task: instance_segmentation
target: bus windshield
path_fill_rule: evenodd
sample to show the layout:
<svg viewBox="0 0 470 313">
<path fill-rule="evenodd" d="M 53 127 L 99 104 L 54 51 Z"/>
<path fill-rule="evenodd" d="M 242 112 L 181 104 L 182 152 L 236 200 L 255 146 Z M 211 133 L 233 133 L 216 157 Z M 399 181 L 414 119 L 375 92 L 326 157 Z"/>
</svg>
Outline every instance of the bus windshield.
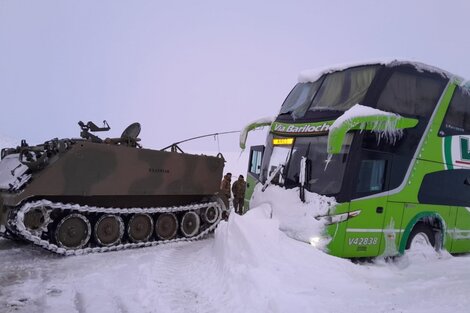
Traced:
<svg viewBox="0 0 470 313">
<path fill-rule="evenodd" d="M 327 140 L 328 136 L 321 136 L 306 138 L 307 137 L 297 138 L 293 147 L 289 164 L 286 174 L 285 183 L 286 187 L 299 185 L 300 165 L 300 161 L 302 157 L 307 157 L 306 182 L 306 189 L 312 192 L 324 195 L 333 195 L 339 193 L 341 188 L 346 164 L 347 156 L 352 138 L 352 134 L 347 134 L 341 153 L 329 156 L 327 153 Z"/>
<path fill-rule="evenodd" d="M 379 67 L 377 64 L 373 66 L 363 66 L 350 68 L 346 70 L 325 74 L 321 78 L 314 82 L 298 83 L 291 92 L 284 102 L 281 108 L 280 114 L 285 114 L 290 113 L 294 119 L 304 116 L 307 111 L 325 110 L 346 111 L 354 105 L 362 102 L 369 87 Z"/>
<path fill-rule="evenodd" d="M 295 145 L 267 147 L 265 158 L 266 162 L 263 166 L 262 180 L 265 181 L 278 165 L 281 164 L 285 166 L 280 176 L 273 179 L 273 183 L 283 185 L 287 188 L 299 187 L 300 163 L 302 157 L 307 157 L 307 181 L 306 190 L 324 195 L 334 195 L 340 192 L 342 184 L 349 149 L 352 139 L 353 134 L 347 134 L 341 153 L 330 156 L 327 153 L 327 142 L 328 136 L 304 137 L 295 138 Z"/>
<path fill-rule="evenodd" d="M 292 147 L 293 146 L 287 145 L 285 146 L 274 146 L 271 151 L 271 155 L 268 161 L 267 168 L 264 172 L 267 173 L 264 178 L 266 179 L 275 171 L 277 167 L 281 165 L 285 167 L 288 161 Z M 272 180 L 273 183 L 278 184 L 282 184 L 282 180 L 281 175 L 276 175 Z"/>
</svg>

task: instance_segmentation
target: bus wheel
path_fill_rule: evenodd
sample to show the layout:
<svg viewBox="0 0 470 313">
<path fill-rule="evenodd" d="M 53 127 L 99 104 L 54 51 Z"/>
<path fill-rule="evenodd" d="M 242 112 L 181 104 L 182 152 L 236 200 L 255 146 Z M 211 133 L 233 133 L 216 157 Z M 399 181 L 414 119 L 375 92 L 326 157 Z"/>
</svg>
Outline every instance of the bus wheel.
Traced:
<svg viewBox="0 0 470 313">
<path fill-rule="evenodd" d="M 423 247 L 428 247 L 430 246 L 436 249 L 436 240 L 435 235 L 430 225 L 419 222 L 414 227 L 407 241 L 406 250 L 412 250 L 419 249 Z"/>
</svg>

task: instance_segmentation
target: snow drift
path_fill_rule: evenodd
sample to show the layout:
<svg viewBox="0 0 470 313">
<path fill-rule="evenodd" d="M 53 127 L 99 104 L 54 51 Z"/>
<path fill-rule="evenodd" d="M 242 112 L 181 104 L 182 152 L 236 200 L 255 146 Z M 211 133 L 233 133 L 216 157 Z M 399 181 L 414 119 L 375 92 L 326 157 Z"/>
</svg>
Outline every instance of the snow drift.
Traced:
<svg viewBox="0 0 470 313">
<path fill-rule="evenodd" d="M 283 210 L 296 210 L 293 202 L 289 205 L 287 199 L 289 191 L 277 190 L 285 196 L 274 207 L 265 202 L 242 216 L 232 214 L 227 222 L 221 222 L 213 237 L 206 240 L 140 249 L 63 258 L 33 247 L 0 239 L 0 260 L 2 267 L 0 274 L 0 312 L 78 312 L 82 313 L 103 312 L 163 313 L 170 312 L 235 312 L 320 312 L 342 313 L 413 312 L 468 312 L 470 286 L 469 257 L 453 257 L 424 251 L 400 259 L 394 263 L 379 261 L 372 264 L 357 265 L 321 252 L 310 245 L 290 238 L 280 228 L 285 222 L 279 204 L 287 205 Z M 275 188 L 270 187 L 265 191 L 275 193 Z"/>
<path fill-rule="evenodd" d="M 313 312 L 334 312 L 330 305 L 318 300 L 334 296 L 339 279 L 343 286 L 353 285 L 355 279 L 351 272 L 356 266 L 348 261 L 327 255 L 308 244 L 293 240 L 280 230 L 282 222 L 273 216 L 278 216 L 269 204 L 265 203 L 251 210 L 242 217 L 235 214 L 231 215 L 228 223 L 222 223 L 216 231 L 213 249 L 213 255 L 217 265 L 217 269 L 226 283 L 225 289 L 237 305 L 232 307 L 225 307 L 226 312 Z M 348 299 L 345 297 L 336 299 L 337 306 L 347 306 Z M 356 290 L 366 292 L 366 286 L 356 284 Z M 325 268 L 330 269 L 327 275 Z M 339 273 L 331 277 L 331 273 Z"/>
<path fill-rule="evenodd" d="M 468 297 L 470 290 L 470 257 L 453 257 L 445 253 L 437 254 L 432 250 L 419 250 L 392 263 L 378 260 L 373 263 L 358 265 L 346 260 L 331 256 L 296 238 L 302 240 L 323 231 L 323 225 L 313 217 L 318 214 L 324 214 L 335 204 L 334 199 L 307 193 L 305 203 L 300 202 L 297 189 L 287 190 L 270 185 L 263 194 L 259 189 L 254 195 L 251 209 L 244 215 L 231 214 L 229 220 L 221 222 L 214 235 L 204 240 L 139 249 L 63 258 L 31 246 L 0 239 L 0 312 L 75 312 L 84 313 L 101 312 L 105 313 L 124 312 L 142 313 L 193 312 L 231 313 L 286 312 L 376 313 L 381 312 L 467 312 L 470 304 Z"/>
<path fill-rule="evenodd" d="M 299 199 L 299 188 L 291 189 L 287 190 L 278 186 L 273 185 L 268 187 L 264 192 L 261 191 L 262 186 L 258 185 L 255 189 L 251 202 L 251 207 L 256 207 L 268 205 L 271 218 L 275 219 L 279 224 L 279 229 L 292 238 L 300 241 L 309 243 L 312 237 L 320 237 L 324 230 L 324 223 L 316 219 L 314 217 L 326 215 L 336 204 L 336 200 L 331 197 L 322 196 L 317 194 L 306 191 L 305 203 Z"/>
</svg>

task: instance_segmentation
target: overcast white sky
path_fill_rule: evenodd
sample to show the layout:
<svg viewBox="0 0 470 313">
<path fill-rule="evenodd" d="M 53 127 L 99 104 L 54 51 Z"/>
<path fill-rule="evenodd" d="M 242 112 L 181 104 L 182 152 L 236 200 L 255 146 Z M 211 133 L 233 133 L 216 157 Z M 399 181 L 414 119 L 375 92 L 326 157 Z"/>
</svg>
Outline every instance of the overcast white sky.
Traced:
<svg viewBox="0 0 470 313">
<path fill-rule="evenodd" d="M 79 135 L 78 120 L 100 122 L 106 118 L 112 127 L 110 135 L 118 136 L 128 124 L 138 120 L 142 125 L 143 146 L 159 148 L 182 139 L 207 133 L 239 129 L 252 120 L 277 113 L 282 102 L 296 81 L 301 70 L 354 61 L 394 57 L 426 62 L 470 79 L 470 42 L 468 18 L 470 1 L 395 0 L 391 1 L 274 1 L 205 1 L 91 1 L 46 1 L 0 0 L 0 135 L 28 139 L 30 143 L 39 143 L 54 137 L 75 137 Z M 218 150 L 213 138 L 186 146 L 190 149 Z M 221 137 L 221 149 L 234 150 L 237 144 L 237 136 Z M 262 143 L 261 136 L 255 137 L 248 144 Z"/>
</svg>

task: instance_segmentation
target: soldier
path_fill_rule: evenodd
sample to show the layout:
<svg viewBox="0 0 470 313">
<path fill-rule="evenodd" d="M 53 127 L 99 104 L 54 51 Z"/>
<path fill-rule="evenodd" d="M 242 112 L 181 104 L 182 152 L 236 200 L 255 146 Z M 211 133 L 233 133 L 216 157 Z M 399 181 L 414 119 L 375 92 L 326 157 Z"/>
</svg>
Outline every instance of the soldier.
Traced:
<svg viewBox="0 0 470 313">
<path fill-rule="evenodd" d="M 231 173 L 227 173 L 221 182 L 221 186 L 220 187 L 221 193 L 227 197 L 227 202 L 231 197 L 231 190 L 230 192 L 231 178 L 232 174 Z"/>
<path fill-rule="evenodd" d="M 246 188 L 246 183 L 244 179 L 243 175 L 240 175 L 237 181 L 234 182 L 232 186 L 232 191 L 234 196 L 233 203 L 235 210 L 235 212 L 239 214 L 243 214 L 244 201 Z"/>
</svg>

